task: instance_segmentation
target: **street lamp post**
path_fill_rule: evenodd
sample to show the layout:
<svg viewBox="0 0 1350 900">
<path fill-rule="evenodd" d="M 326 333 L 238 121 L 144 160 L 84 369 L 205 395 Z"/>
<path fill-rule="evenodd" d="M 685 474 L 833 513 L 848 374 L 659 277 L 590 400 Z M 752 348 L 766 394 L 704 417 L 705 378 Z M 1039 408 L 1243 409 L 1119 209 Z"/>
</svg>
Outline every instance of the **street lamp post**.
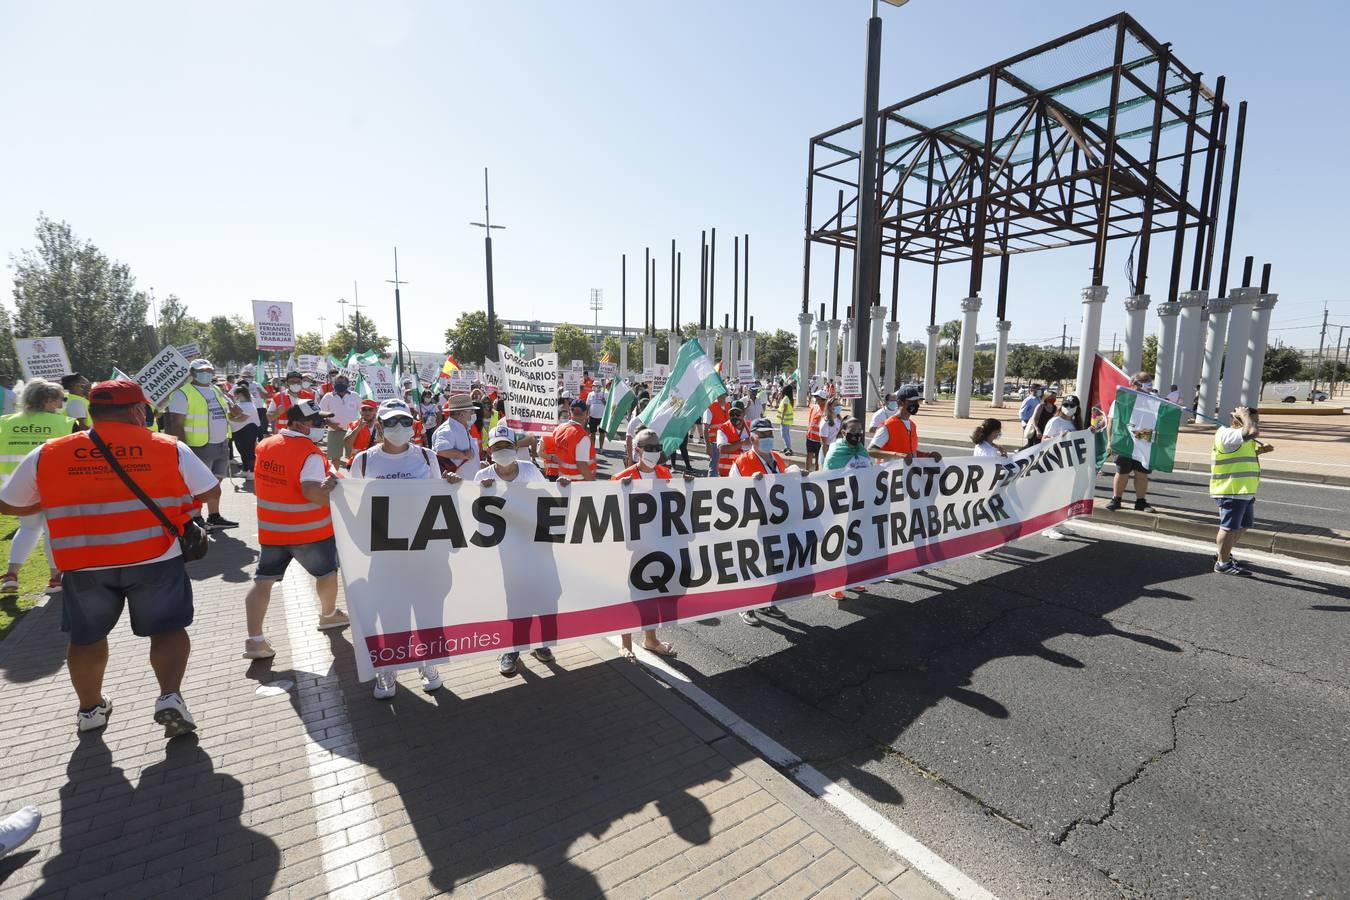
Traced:
<svg viewBox="0 0 1350 900">
<path fill-rule="evenodd" d="M 603 289 L 593 288 L 590 291 L 589 309 L 594 313 L 594 326 L 597 357 L 598 355 L 601 342 L 600 335 L 598 328 L 598 312 L 603 309 Z"/>
<path fill-rule="evenodd" d="M 484 228 L 485 232 L 486 278 L 488 343 L 487 358 L 497 362 L 497 343 L 494 296 L 492 243 L 491 229 L 505 229 L 505 226 L 492 225 L 490 221 L 490 208 L 488 182 L 488 168 L 484 168 L 485 218 L 483 223 L 471 222 L 472 226 Z"/>
<path fill-rule="evenodd" d="M 398 260 L 397 247 L 394 247 L 394 279 L 385 281 L 395 285 L 396 329 L 396 350 L 398 373 L 403 374 L 403 346 L 401 326 L 401 306 L 400 285 L 408 282 L 400 281 L 398 275 Z"/>
</svg>

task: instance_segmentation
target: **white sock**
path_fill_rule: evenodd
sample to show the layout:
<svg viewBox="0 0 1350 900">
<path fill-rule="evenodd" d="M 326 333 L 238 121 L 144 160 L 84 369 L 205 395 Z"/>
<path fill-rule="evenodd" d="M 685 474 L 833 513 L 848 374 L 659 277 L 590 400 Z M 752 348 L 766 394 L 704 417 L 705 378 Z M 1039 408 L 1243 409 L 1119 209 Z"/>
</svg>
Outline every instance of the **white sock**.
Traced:
<svg viewBox="0 0 1350 900">
<path fill-rule="evenodd" d="M 248 638 L 249 641 L 260 642 L 264 640 L 264 635 L 260 634 L 258 635 L 250 635 Z"/>
</svg>

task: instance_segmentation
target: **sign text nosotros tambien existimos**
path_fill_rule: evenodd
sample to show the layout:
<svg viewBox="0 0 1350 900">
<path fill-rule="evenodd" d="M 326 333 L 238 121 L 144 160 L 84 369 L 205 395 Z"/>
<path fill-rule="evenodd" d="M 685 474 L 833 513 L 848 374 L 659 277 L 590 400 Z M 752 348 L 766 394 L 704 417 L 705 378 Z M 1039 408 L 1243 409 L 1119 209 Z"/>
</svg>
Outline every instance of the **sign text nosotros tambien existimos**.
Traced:
<svg viewBox="0 0 1350 900">
<path fill-rule="evenodd" d="M 1090 510 L 1095 471 L 1090 432 L 1078 432 L 1005 459 L 963 458 L 798 475 L 693 480 L 575 483 L 566 487 L 350 481 L 334 493 L 334 520 L 354 629 L 370 653 L 414 643 L 446 656 L 522 647 L 708 617 L 822 593 L 980 552 Z M 362 668 L 387 664 L 374 657 L 357 663 Z"/>
</svg>

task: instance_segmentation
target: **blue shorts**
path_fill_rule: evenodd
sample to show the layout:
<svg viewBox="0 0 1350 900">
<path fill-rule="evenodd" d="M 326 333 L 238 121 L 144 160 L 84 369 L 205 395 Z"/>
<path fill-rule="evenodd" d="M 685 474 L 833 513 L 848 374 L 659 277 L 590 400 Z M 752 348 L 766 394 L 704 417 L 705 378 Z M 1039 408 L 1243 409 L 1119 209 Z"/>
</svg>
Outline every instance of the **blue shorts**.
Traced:
<svg viewBox="0 0 1350 900">
<path fill-rule="evenodd" d="M 67 571 L 62 576 L 62 630 L 68 634 L 70 643 L 76 645 L 90 645 L 105 639 L 117 623 L 125 606 L 130 605 L 130 620 L 133 633 L 143 637 L 184 629 L 192 623 L 194 614 L 192 590 L 183 559 L 179 557 L 159 562 L 104 569 Z"/>
<path fill-rule="evenodd" d="M 1214 498 L 1219 508 L 1221 530 L 1229 531 L 1250 528 L 1254 520 L 1254 496 L 1226 496 Z"/>
<path fill-rule="evenodd" d="M 262 545 L 260 555 L 254 577 L 254 581 L 281 581 L 291 560 L 298 562 L 307 573 L 316 578 L 321 578 L 336 572 L 338 568 L 335 539 L 330 537 L 319 541 L 293 545 Z"/>
</svg>

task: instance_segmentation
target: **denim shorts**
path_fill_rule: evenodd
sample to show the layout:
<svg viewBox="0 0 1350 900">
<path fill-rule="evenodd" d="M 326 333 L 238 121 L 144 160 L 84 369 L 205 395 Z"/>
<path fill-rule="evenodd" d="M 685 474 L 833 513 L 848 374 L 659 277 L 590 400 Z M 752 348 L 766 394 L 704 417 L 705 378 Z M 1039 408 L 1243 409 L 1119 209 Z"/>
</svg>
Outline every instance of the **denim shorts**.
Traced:
<svg viewBox="0 0 1350 900">
<path fill-rule="evenodd" d="M 106 638 L 117 623 L 125 606 L 130 605 L 130 619 L 133 633 L 143 637 L 179 630 L 191 625 L 194 617 L 193 594 L 183 559 L 179 557 L 159 562 L 104 569 L 67 571 L 62 576 L 62 630 L 68 634 L 70 643 L 76 645 L 94 644 Z"/>
<path fill-rule="evenodd" d="M 1220 522 L 1220 529 L 1228 531 L 1250 528 L 1254 521 L 1254 496 L 1226 496 L 1214 498 L 1219 508 Z"/>
<path fill-rule="evenodd" d="M 321 578 L 334 573 L 338 568 L 335 540 L 332 536 L 319 541 L 293 545 L 262 545 L 254 579 L 256 581 L 281 581 L 291 560 L 295 560 L 312 577 Z"/>
</svg>

